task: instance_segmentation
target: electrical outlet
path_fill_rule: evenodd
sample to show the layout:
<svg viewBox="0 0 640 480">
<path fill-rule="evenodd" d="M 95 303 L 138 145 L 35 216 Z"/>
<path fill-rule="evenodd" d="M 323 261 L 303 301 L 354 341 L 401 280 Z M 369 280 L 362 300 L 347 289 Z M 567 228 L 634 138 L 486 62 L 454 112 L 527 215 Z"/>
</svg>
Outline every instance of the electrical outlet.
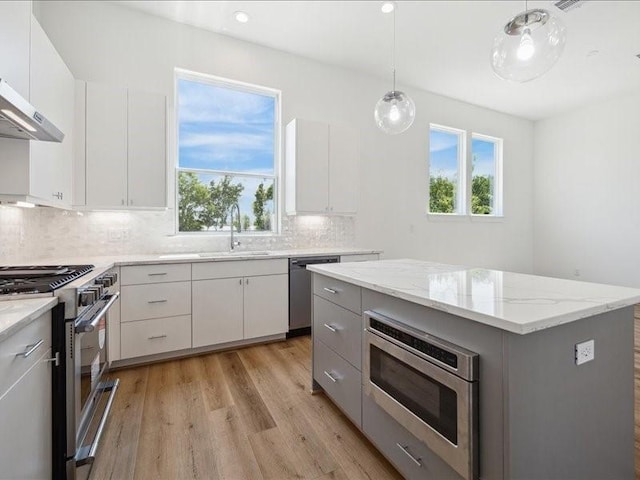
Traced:
<svg viewBox="0 0 640 480">
<path fill-rule="evenodd" d="M 123 229 L 122 232 L 122 240 L 125 241 L 125 242 L 130 240 L 131 234 L 131 233 L 130 229 Z"/>
<path fill-rule="evenodd" d="M 122 231 L 119 229 L 109 229 L 108 232 L 108 241 L 112 243 L 121 241 L 122 239 Z"/>
<path fill-rule="evenodd" d="M 575 345 L 575 359 L 576 365 L 580 365 L 590 361 L 594 360 L 595 356 L 595 343 L 593 339 L 586 341 Z"/>
</svg>

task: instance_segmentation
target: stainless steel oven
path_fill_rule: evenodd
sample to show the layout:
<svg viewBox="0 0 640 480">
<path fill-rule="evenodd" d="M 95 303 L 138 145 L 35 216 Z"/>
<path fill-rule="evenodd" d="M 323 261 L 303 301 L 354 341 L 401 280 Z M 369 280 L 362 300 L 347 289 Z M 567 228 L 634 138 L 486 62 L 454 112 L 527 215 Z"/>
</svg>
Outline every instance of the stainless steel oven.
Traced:
<svg viewBox="0 0 640 480">
<path fill-rule="evenodd" d="M 113 270 L 107 272 L 83 285 L 71 290 L 62 291 L 60 295 L 66 306 L 64 347 L 65 355 L 64 395 L 64 414 L 59 414 L 65 418 L 64 436 L 64 451 L 58 454 L 66 460 L 55 477 L 70 480 L 88 478 L 98 445 L 109 414 L 118 385 L 118 380 L 107 380 L 104 375 L 108 370 L 108 333 L 109 312 L 119 298 L 117 271 Z"/>
<path fill-rule="evenodd" d="M 433 336 L 373 311 L 365 312 L 364 392 L 399 423 L 447 463 L 466 480 L 478 479 L 478 373 L 479 357 L 475 353 Z"/>
</svg>

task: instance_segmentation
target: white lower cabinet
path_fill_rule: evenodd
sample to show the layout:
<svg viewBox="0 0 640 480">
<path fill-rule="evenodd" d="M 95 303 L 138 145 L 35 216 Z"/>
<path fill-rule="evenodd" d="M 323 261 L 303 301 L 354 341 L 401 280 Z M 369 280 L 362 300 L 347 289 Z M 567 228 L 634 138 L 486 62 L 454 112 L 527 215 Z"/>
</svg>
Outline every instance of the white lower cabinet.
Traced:
<svg viewBox="0 0 640 480">
<path fill-rule="evenodd" d="M 186 315 L 179 316 L 144 320 L 121 323 L 121 352 L 123 358 L 132 358 L 169 352 L 191 348 L 191 315 Z"/>
<path fill-rule="evenodd" d="M 200 347 L 241 340 L 280 334 L 287 332 L 288 320 L 288 274 L 274 275 L 256 276 L 194 281 L 192 293 L 193 297 L 193 347 Z"/>
<path fill-rule="evenodd" d="M 200 347 L 239 340 L 243 339 L 243 316 L 244 278 L 226 278 L 224 279 L 203 280 L 192 282 L 192 289 L 193 307 L 192 311 L 193 321 L 193 347 Z"/>
<path fill-rule="evenodd" d="M 0 437 L 0 479 L 50 479 L 52 468 L 52 409 L 51 402 L 52 380 L 51 348 L 51 313 L 46 313 L 26 327 L 0 343 L 0 358 L 4 367 L 0 381 L 0 428 L 3 433 Z M 42 344 L 26 357 L 19 356 L 15 353 L 26 351 L 41 340 Z"/>
<path fill-rule="evenodd" d="M 288 274 L 251 277 L 245 279 L 244 300 L 244 338 L 246 339 L 278 334 L 287 332 L 288 326 Z"/>
</svg>

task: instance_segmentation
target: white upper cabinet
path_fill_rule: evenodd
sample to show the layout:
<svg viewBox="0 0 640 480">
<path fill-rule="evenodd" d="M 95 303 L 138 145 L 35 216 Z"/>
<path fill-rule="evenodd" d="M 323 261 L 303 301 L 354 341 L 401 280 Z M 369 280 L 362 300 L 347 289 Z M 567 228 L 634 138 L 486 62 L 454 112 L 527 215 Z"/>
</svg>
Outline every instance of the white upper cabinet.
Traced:
<svg viewBox="0 0 640 480">
<path fill-rule="evenodd" d="M 0 77 L 25 98 L 29 99 L 29 75 L 30 41 L 31 2 L 23 1 L 2 1 L 0 5 Z"/>
<path fill-rule="evenodd" d="M 356 130 L 347 127 L 330 125 L 329 130 L 329 196 L 331 213 L 338 214 L 352 214 L 357 213 L 359 185 L 358 167 L 359 151 L 358 135 Z"/>
<path fill-rule="evenodd" d="M 74 205 L 92 208 L 111 208 L 126 209 L 163 208 L 167 207 L 166 152 L 166 96 L 154 93 L 136 91 L 101 84 L 78 82 L 76 96 L 81 99 L 84 92 L 85 108 L 76 108 L 76 125 L 86 132 L 86 137 L 77 141 L 75 157 L 76 185 L 74 189 Z"/>
<path fill-rule="evenodd" d="M 100 84 L 88 83 L 86 87 L 86 200 L 87 206 L 104 207 L 120 207 L 127 205 L 127 89 L 117 88 Z"/>
<path fill-rule="evenodd" d="M 358 184 L 358 172 L 359 152 L 357 131 L 349 128 L 331 125 L 321 122 L 295 119 L 286 126 L 286 214 L 334 214 L 351 215 L 357 212 Z"/>
<path fill-rule="evenodd" d="M 72 191 L 73 134 L 74 116 L 74 81 L 73 76 L 37 21 L 31 14 L 31 2 L 0 2 L 0 78 L 4 78 L 49 120 L 65 134 L 62 142 L 31 141 L 11 139 L 0 139 L 0 161 L 4 172 L 0 179 L 0 198 L 7 201 L 23 200 L 43 205 L 67 208 L 71 207 Z"/>
<path fill-rule="evenodd" d="M 153 93 L 130 91 L 128 97 L 128 206 L 167 207 L 166 194 L 167 187 L 166 172 L 166 96 Z"/>
</svg>

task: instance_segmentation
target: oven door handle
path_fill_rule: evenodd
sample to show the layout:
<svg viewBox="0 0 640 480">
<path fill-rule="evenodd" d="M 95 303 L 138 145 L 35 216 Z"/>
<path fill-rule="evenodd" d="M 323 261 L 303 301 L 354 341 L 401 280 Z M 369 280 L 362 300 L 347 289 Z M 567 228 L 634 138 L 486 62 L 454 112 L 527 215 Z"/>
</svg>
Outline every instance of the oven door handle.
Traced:
<svg viewBox="0 0 640 480">
<path fill-rule="evenodd" d="M 120 295 L 119 291 L 107 297 L 108 300 L 104 307 L 90 320 L 84 321 L 79 323 L 75 328 L 75 333 L 85 333 L 94 331 L 101 318 L 106 314 L 109 309 L 118 298 Z"/>
</svg>

